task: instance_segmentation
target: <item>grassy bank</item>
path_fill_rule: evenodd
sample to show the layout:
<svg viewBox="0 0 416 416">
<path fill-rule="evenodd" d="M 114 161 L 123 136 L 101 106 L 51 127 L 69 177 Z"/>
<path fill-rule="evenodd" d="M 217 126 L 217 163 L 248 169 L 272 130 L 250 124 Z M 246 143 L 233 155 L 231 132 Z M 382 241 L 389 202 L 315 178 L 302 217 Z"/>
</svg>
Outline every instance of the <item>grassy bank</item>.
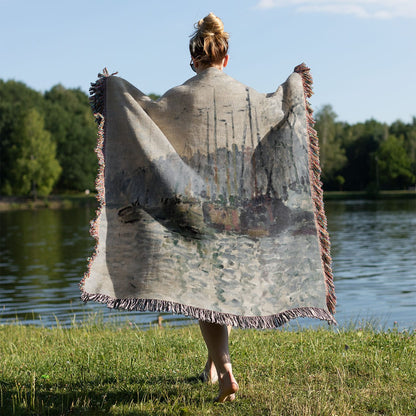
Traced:
<svg viewBox="0 0 416 416">
<path fill-rule="evenodd" d="M 84 327 L 60 328 L 49 329 L 16 325 L 0 327 L 0 414 L 9 415 L 90 415 L 331 415 L 416 415 L 416 333 L 392 331 L 378 333 L 370 329 L 343 330 L 267 331 L 232 331 L 230 343 L 235 374 L 241 386 L 236 402 L 219 405 L 212 402 L 218 387 L 204 384 L 196 379 L 205 361 L 206 351 L 197 327 L 167 328 L 144 331 L 127 324 L 116 327 L 108 324 L 90 324 Z"/>
<path fill-rule="evenodd" d="M 79 193 L 77 194 L 71 194 L 51 195 L 47 197 L 40 197 L 35 200 L 29 197 L 11 196 L 0 196 L 0 211 L 22 210 L 47 208 L 52 209 L 68 209 L 74 207 L 90 204 L 98 205 L 95 194 L 89 194 Z"/>
<path fill-rule="evenodd" d="M 368 199 L 372 200 L 395 199 L 416 199 L 416 191 L 409 191 L 405 190 L 401 191 L 395 190 L 393 191 L 381 191 L 374 193 L 363 191 L 336 191 L 324 192 L 324 200 L 362 200 Z"/>
</svg>

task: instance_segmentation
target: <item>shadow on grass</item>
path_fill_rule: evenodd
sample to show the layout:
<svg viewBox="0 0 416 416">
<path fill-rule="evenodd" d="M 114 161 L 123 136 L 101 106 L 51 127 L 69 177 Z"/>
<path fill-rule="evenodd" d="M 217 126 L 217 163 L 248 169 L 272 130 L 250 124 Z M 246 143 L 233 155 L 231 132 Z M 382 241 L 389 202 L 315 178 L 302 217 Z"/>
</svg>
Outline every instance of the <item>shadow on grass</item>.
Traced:
<svg viewBox="0 0 416 416">
<path fill-rule="evenodd" d="M 59 385 L 44 382 L 34 385 L 28 385 L 0 383 L 1 392 L 0 414 L 11 415 L 45 415 L 109 414 L 114 406 L 122 408 L 122 415 L 148 415 L 159 414 L 156 408 L 160 405 L 167 409 L 175 407 L 179 415 L 184 413 L 179 407 L 183 406 L 187 415 L 186 406 L 199 407 L 204 403 L 210 402 L 210 392 L 206 396 L 199 393 L 206 385 L 197 377 L 172 377 L 163 375 L 163 376 L 138 377 L 136 381 L 115 381 L 113 377 L 109 379 L 99 379 L 82 383 Z M 145 407 L 155 407 L 155 410 L 138 410 L 140 403 Z"/>
</svg>

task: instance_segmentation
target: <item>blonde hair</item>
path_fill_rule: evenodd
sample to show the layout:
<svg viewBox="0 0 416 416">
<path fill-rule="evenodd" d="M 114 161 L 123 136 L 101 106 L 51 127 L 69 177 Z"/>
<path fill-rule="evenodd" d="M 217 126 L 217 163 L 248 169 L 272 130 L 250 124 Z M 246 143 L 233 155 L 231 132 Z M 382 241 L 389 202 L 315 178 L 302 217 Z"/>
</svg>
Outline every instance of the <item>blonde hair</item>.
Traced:
<svg viewBox="0 0 416 416">
<path fill-rule="evenodd" d="M 219 64 L 228 53 L 228 44 L 229 34 L 224 31 L 223 21 L 212 13 L 211 13 L 199 21 L 195 25 L 196 30 L 191 37 L 189 45 L 190 53 L 193 58 L 197 60 L 203 65 Z"/>
</svg>

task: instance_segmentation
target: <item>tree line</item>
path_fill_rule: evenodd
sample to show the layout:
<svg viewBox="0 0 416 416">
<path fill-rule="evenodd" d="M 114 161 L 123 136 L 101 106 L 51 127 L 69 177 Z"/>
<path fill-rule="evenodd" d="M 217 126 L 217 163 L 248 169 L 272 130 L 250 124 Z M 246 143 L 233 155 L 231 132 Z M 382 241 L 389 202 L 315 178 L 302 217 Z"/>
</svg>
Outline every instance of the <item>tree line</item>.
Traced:
<svg viewBox="0 0 416 416">
<path fill-rule="evenodd" d="M 21 82 L 0 80 L 0 195 L 20 195 L 45 196 L 53 192 L 82 191 L 93 188 L 98 165 L 94 151 L 96 144 L 96 126 L 90 109 L 88 95 L 79 89 L 68 89 L 58 84 L 42 94 Z M 410 124 L 398 120 L 390 125 L 373 120 L 351 125 L 337 120 L 337 116 L 330 105 L 326 105 L 315 114 L 317 132 L 320 139 L 322 178 L 325 190 L 362 190 L 375 191 L 381 189 L 405 189 L 414 184 L 416 175 L 416 116 Z M 158 96 L 151 93 L 153 100 Z"/>
<path fill-rule="evenodd" d="M 88 96 L 79 89 L 67 89 L 58 84 L 44 93 L 37 92 L 21 82 L 0 80 L 0 195 L 48 195 L 52 190 L 57 192 L 70 191 L 83 191 L 87 189 L 93 189 L 97 167 L 96 157 L 94 153 L 96 141 L 96 126 L 90 109 Z"/>
<path fill-rule="evenodd" d="M 317 130 L 320 144 L 320 157 L 324 190 L 340 190 L 376 192 L 380 190 L 394 190 L 407 189 L 415 184 L 416 176 L 416 117 L 413 117 L 411 124 L 398 120 L 389 125 L 373 119 L 351 125 L 337 120 L 337 115 L 329 104 L 321 108 L 315 115 L 315 129 Z"/>
</svg>

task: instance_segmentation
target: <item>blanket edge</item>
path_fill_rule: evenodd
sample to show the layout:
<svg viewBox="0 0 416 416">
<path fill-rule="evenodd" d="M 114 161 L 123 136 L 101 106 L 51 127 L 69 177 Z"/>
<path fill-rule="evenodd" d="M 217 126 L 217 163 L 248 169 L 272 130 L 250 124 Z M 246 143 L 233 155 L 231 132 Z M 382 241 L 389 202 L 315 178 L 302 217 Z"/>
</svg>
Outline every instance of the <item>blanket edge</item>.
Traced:
<svg viewBox="0 0 416 416">
<path fill-rule="evenodd" d="M 298 73 L 302 78 L 304 91 L 305 105 L 307 120 L 307 133 L 309 137 L 309 171 L 312 199 L 314 203 L 314 213 L 318 231 L 318 237 L 321 256 L 321 260 L 324 273 L 324 279 L 326 290 L 326 303 L 329 311 L 333 314 L 335 313 L 336 298 L 333 278 L 332 265 L 332 260 L 330 252 L 330 241 L 329 234 L 327 230 L 327 220 L 324 208 L 322 183 L 320 179 L 321 175 L 321 170 L 319 156 L 319 141 L 317 132 L 314 128 L 315 122 L 312 108 L 308 100 L 313 95 L 312 86 L 313 82 L 309 67 L 302 63 L 294 68 L 294 72 Z"/>
<path fill-rule="evenodd" d="M 302 78 L 307 121 L 307 131 L 309 138 L 309 165 L 311 189 L 315 209 L 314 213 L 318 228 L 321 256 L 325 277 L 326 301 L 329 312 L 322 308 L 308 307 L 295 308 L 271 315 L 265 316 L 245 316 L 229 314 L 158 299 L 116 299 L 107 295 L 87 293 L 84 289 L 85 281 L 89 275 L 91 266 L 96 255 L 98 242 L 98 230 L 100 214 L 105 207 L 104 173 L 105 167 L 104 151 L 105 125 L 105 82 L 107 78 L 118 73 L 109 74 L 106 68 L 99 74 L 96 83 L 91 83 L 90 92 L 90 104 L 96 121 L 98 125 L 97 144 L 95 151 L 97 155 L 99 167 L 96 180 L 97 198 L 99 204 L 95 219 L 91 221 L 90 234 L 96 240 L 96 244 L 93 255 L 88 259 L 88 266 L 83 278 L 80 283 L 81 298 L 83 302 L 93 301 L 106 304 L 109 309 L 122 309 L 130 311 L 169 312 L 182 315 L 209 322 L 244 328 L 267 329 L 278 328 L 293 319 L 300 318 L 314 318 L 326 321 L 330 324 L 338 325 L 333 316 L 336 301 L 331 263 L 329 235 L 327 231 L 326 216 L 324 210 L 322 184 L 320 180 L 319 147 L 317 133 L 314 127 L 313 111 L 307 99 L 312 95 L 312 78 L 308 67 L 303 62 L 294 69 Z"/>
<path fill-rule="evenodd" d="M 183 315 L 208 322 L 237 327 L 244 329 L 270 329 L 277 328 L 296 318 L 314 318 L 327 321 L 330 324 L 338 325 L 333 316 L 322 308 L 304 307 L 287 310 L 276 314 L 265 316 L 243 316 L 214 311 L 174 302 L 170 301 L 155 299 L 114 299 L 107 295 L 99 294 L 90 294 L 83 292 L 80 298 L 85 302 L 90 301 L 94 301 L 105 304 L 109 309 L 121 309 L 129 311 L 136 311 L 163 312 Z"/>
</svg>

